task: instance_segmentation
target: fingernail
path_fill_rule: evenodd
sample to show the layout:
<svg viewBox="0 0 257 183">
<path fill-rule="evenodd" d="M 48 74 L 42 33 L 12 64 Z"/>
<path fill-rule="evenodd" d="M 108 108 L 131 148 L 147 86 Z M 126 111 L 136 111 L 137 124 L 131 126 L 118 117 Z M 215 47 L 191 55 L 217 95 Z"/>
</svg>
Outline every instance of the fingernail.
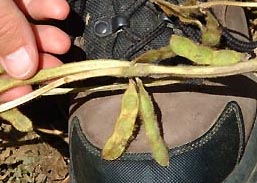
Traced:
<svg viewBox="0 0 257 183">
<path fill-rule="evenodd" d="M 4 57 L 4 58 L 1 62 L 2 65 L 7 73 L 12 76 L 16 78 L 23 78 L 27 76 L 27 75 L 31 70 L 32 61 L 26 48 L 25 47 L 21 47 L 12 53 Z"/>
</svg>

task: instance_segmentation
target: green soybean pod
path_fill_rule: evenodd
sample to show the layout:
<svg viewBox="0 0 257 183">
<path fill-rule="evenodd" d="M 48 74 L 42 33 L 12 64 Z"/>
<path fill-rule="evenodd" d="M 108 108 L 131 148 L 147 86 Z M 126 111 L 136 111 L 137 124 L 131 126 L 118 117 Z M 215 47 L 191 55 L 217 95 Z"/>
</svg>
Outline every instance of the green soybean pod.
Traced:
<svg viewBox="0 0 257 183">
<path fill-rule="evenodd" d="M 214 51 L 213 58 L 211 65 L 214 65 L 221 66 L 234 64 L 239 62 L 244 58 L 244 54 L 242 53 L 231 50 L 217 50 L 219 51 Z"/>
<path fill-rule="evenodd" d="M 210 48 L 201 46 L 197 44 L 191 40 L 187 38 L 181 36 L 175 35 L 174 34 L 171 38 L 170 42 L 170 46 L 173 52 L 180 56 L 184 57 L 190 60 L 195 63 L 202 65 L 204 64 L 208 64 L 209 61 L 213 59 L 213 52 Z"/>
<path fill-rule="evenodd" d="M 130 138 L 132 137 L 135 126 L 135 122 L 138 115 L 139 107 L 139 99 L 134 80 L 130 80 L 129 85 L 122 98 L 121 111 L 119 116 L 115 124 L 115 127 L 113 133 L 109 139 L 107 141 L 103 149 L 102 154 L 102 158 L 108 160 L 112 160 L 116 159 L 121 156 L 121 155 L 124 151 L 127 145 Z"/>
<path fill-rule="evenodd" d="M 187 38 L 181 36 L 175 35 L 173 35 L 170 42 L 170 46 L 173 52 L 178 55 L 186 58 L 197 64 L 201 65 L 205 65 L 222 66 L 234 64 L 240 62 L 244 55 L 244 54 L 231 50 L 214 50 L 208 47 L 201 45 L 198 44 Z"/>
<path fill-rule="evenodd" d="M 145 130 L 146 135 L 150 143 L 151 148 L 153 157 L 157 163 L 161 165 L 162 166 L 168 166 L 169 164 L 169 156 L 168 149 L 162 137 L 161 138 L 160 130 L 158 126 L 157 118 L 154 112 L 154 109 L 152 101 L 146 90 L 145 90 L 141 80 L 137 79 L 137 83 L 139 88 L 139 98 L 140 102 L 139 111 L 140 117 L 143 123 Z"/>
</svg>

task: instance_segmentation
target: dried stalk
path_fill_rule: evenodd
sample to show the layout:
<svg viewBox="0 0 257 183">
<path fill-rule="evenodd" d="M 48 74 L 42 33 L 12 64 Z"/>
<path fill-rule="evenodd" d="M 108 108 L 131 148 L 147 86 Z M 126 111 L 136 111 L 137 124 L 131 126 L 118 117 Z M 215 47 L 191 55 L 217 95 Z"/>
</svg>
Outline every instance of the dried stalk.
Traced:
<svg viewBox="0 0 257 183">
<path fill-rule="evenodd" d="M 219 6 L 221 5 L 226 6 L 230 6 L 247 7 L 257 7 L 257 3 L 255 2 L 247 2 L 229 1 L 214 1 L 202 2 L 196 5 L 175 5 L 168 2 L 164 0 L 150 0 L 150 1 L 159 5 L 164 5 L 173 9 L 180 10 L 198 9 L 202 8 L 200 9 L 210 8 L 214 6 Z"/>
<path fill-rule="evenodd" d="M 104 76 L 127 77 L 135 77 L 150 76 L 158 78 L 170 76 L 178 78 L 210 78 L 221 77 L 239 74 L 253 72 L 257 72 L 257 59 L 254 59 L 247 61 L 228 66 L 161 66 L 150 64 L 144 64 L 138 63 L 134 65 L 127 61 L 121 61 L 105 60 L 105 64 L 110 64 L 111 66 L 114 61 L 118 66 L 120 63 L 126 66 L 120 67 L 107 68 L 92 70 L 88 70 L 85 72 L 75 74 L 66 76 L 62 78 L 58 79 L 43 87 L 18 99 L 5 103 L 0 105 L 0 112 L 16 107 L 33 99 L 47 92 L 64 84 L 80 80 L 96 77 Z M 34 79 L 32 78 L 29 82 L 25 80 L 24 84 L 33 84 Z M 97 65 L 102 65 L 96 60 L 94 61 L 89 61 Z"/>
<path fill-rule="evenodd" d="M 74 74 L 91 70 L 118 67 L 127 66 L 131 65 L 129 63 L 121 61 L 115 60 L 108 60 L 108 62 L 107 63 L 105 59 L 100 59 L 96 61 L 98 62 L 87 60 L 89 61 L 84 61 L 66 64 L 63 65 L 55 68 L 44 69 L 38 72 L 33 78 L 26 80 L 19 80 L 11 78 L 7 79 L 0 79 L 0 92 L 2 92 L 8 89 L 19 86 L 24 85 L 28 85 L 40 83 L 44 81 L 46 81 Z"/>
<path fill-rule="evenodd" d="M 88 94 L 96 92 L 105 91 L 123 90 L 127 88 L 128 84 L 118 83 L 116 83 L 114 84 L 102 86 L 87 87 L 77 88 L 55 88 L 43 94 L 42 95 L 42 96 L 57 95 L 62 95 L 70 93 L 86 92 Z M 172 78 L 168 78 L 167 80 L 156 80 L 149 83 L 147 83 L 143 84 L 147 87 L 151 87 L 162 86 L 173 84 L 180 83 L 184 82 L 184 80 L 176 80 Z"/>
</svg>

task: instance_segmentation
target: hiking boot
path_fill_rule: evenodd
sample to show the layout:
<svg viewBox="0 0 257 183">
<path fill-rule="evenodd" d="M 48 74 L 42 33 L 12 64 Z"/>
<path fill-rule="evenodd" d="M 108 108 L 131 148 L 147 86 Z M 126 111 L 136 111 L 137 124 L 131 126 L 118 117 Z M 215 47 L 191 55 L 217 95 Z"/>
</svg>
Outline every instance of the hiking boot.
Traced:
<svg viewBox="0 0 257 183">
<path fill-rule="evenodd" d="M 180 182 L 201 183 L 214 183 L 225 182 L 229 183 L 244 182 L 257 182 L 256 176 L 257 146 L 257 125 L 254 124 L 256 116 L 256 96 L 257 88 L 255 83 L 250 79 L 251 75 L 239 75 L 218 79 L 200 80 L 193 79 L 181 84 L 147 88 L 147 91 L 151 94 L 164 139 L 169 149 L 169 167 L 161 167 L 152 159 L 150 146 L 141 128 L 138 133 L 125 152 L 119 159 L 111 161 L 103 160 L 101 156 L 101 151 L 107 140 L 112 134 L 115 123 L 120 111 L 121 99 L 123 91 L 99 92 L 88 94 L 81 92 L 73 99 L 70 109 L 69 134 L 70 144 L 70 175 L 72 183 L 163 183 L 176 183 Z M 168 44 L 171 35 L 175 33 L 191 37 L 194 40 L 199 41 L 199 31 L 193 26 L 183 25 L 177 20 L 168 19 L 161 10 L 149 1 L 143 0 L 116 0 L 112 1 L 106 0 L 69 0 L 72 10 L 68 23 L 76 26 L 69 26 L 69 32 L 73 37 L 74 43 L 73 56 L 79 55 L 79 59 L 115 58 L 130 60 L 150 49 L 156 49 Z M 213 11 L 224 28 L 225 33 L 224 42 L 238 50 L 245 49 L 241 44 L 246 44 L 249 39 L 248 29 L 244 11 L 240 8 L 218 6 Z M 87 81 L 83 84 L 103 82 L 113 82 L 117 79 L 108 77 Z M 229 30 L 235 30 L 232 34 Z"/>
</svg>

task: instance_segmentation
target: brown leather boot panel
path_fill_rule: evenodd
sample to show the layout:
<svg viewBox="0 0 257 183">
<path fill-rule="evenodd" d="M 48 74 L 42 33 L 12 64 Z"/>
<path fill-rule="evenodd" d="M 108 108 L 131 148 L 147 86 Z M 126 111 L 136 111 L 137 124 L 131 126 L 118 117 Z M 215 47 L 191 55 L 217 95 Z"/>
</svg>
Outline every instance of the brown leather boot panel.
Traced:
<svg viewBox="0 0 257 183">
<path fill-rule="evenodd" d="M 245 124 L 246 138 L 247 139 L 255 117 L 256 109 L 256 100 L 248 98 L 200 93 L 196 92 L 190 92 L 182 91 L 184 92 L 160 93 L 153 93 L 154 99 L 157 105 L 156 109 L 158 118 L 160 121 L 164 130 L 164 139 L 170 148 L 182 145 L 192 141 L 198 138 L 207 132 L 211 128 L 218 118 L 226 105 L 230 101 L 236 101 L 241 107 Z M 91 99 L 79 107 L 71 116 L 76 116 L 79 118 L 82 130 L 92 144 L 98 147 L 103 147 L 103 146 L 107 139 L 112 133 L 115 122 L 119 114 L 122 95 L 114 95 Z M 141 125 L 139 133 L 136 138 L 130 145 L 128 151 L 137 152 L 149 152 L 148 142 L 144 134 L 144 129 Z"/>
<path fill-rule="evenodd" d="M 239 7 L 229 6 L 215 6 L 214 8 L 213 6 L 213 11 L 219 21 L 223 26 L 232 31 L 232 35 L 239 39 L 243 41 L 249 41 L 249 32 L 245 15 L 243 8 Z"/>
</svg>

